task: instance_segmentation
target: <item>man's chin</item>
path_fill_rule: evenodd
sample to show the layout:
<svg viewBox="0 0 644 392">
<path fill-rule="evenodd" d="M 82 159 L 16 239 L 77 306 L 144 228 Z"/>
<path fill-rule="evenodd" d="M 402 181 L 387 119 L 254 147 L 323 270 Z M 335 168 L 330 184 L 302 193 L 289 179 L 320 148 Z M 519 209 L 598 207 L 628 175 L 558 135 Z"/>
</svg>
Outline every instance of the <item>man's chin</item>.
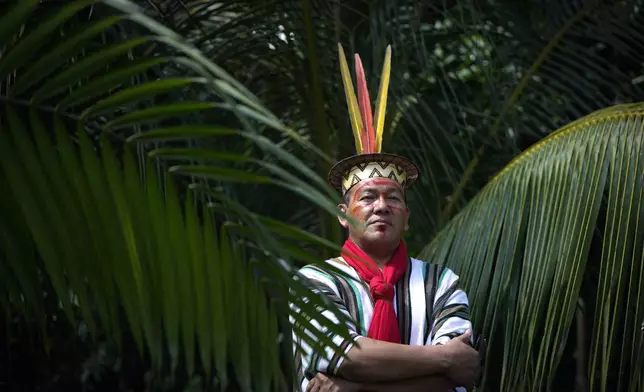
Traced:
<svg viewBox="0 0 644 392">
<path fill-rule="evenodd" d="M 395 239 L 393 233 L 390 228 L 382 230 L 376 230 L 372 232 L 368 233 L 367 238 L 369 242 L 376 243 L 384 243 L 382 244 L 393 242 Z"/>
</svg>

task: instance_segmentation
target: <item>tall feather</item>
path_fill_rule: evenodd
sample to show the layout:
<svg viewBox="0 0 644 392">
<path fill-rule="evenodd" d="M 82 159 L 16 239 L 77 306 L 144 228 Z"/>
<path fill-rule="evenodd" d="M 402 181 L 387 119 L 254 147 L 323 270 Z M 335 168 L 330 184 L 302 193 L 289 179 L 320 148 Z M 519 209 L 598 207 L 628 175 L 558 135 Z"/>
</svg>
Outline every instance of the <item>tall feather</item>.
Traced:
<svg viewBox="0 0 644 392">
<path fill-rule="evenodd" d="M 376 145 L 375 152 L 381 152 L 382 148 L 382 143 L 384 128 L 387 99 L 391 67 L 391 45 L 387 45 L 386 52 L 382 72 L 379 89 L 375 110 L 375 116 L 374 118 L 376 134 L 375 138 L 376 140 Z"/>
<path fill-rule="evenodd" d="M 358 54 L 355 54 L 355 62 L 359 103 L 363 126 L 361 136 L 363 147 L 363 153 L 371 153 L 375 152 L 376 144 L 376 137 L 373 126 L 373 119 L 369 95 L 365 74 L 361 60 Z"/>
<path fill-rule="evenodd" d="M 360 112 L 353 86 L 353 84 L 349 69 L 345 56 L 343 48 L 340 43 L 338 43 L 339 57 L 343 83 L 344 87 L 347 104 L 354 136 L 356 149 L 357 154 L 362 154 L 364 150 L 361 133 L 362 133 L 363 125 L 361 118 Z"/>
</svg>

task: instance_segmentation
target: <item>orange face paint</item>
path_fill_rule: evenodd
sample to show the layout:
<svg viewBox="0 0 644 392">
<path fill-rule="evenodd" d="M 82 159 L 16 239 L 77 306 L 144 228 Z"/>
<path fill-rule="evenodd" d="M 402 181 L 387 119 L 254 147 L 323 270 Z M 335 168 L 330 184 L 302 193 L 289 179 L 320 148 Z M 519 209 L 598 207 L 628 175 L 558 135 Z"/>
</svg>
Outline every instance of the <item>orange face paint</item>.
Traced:
<svg viewBox="0 0 644 392">
<path fill-rule="evenodd" d="M 383 186 L 387 186 L 391 187 L 392 185 L 396 188 L 396 191 L 388 190 L 381 192 L 388 198 L 391 193 L 397 192 L 403 193 L 402 189 L 398 183 L 392 180 L 383 178 L 372 178 L 374 179 L 363 180 L 357 187 L 353 192 L 353 195 L 350 202 L 352 204 L 356 203 L 361 195 L 362 192 L 365 187 L 373 186 L 374 187 Z"/>
</svg>

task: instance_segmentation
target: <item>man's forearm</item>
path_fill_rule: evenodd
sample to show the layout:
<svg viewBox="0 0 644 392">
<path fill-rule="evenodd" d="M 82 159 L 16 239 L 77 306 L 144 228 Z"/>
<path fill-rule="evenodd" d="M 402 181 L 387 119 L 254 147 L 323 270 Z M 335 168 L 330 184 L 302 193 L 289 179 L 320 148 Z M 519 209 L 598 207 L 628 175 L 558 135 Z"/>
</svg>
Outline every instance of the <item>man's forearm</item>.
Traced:
<svg viewBox="0 0 644 392">
<path fill-rule="evenodd" d="M 444 346 L 413 346 L 379 341 L 367 338 L 359 338 L 358 343 L 361 347 L 355 346 L 348 352 L 347 357 L 338 369 L 337 375 L 347 380 L 361 382 L 382 383 L 422 377 L 443 375 L 450 366 L 449 359 L 446 354 Z"/>
<path fill-rule="evenodd" d="M 397 381 L 385 383 L 376 383 L 360 384 L 359 391 L 362 392 L 447 392 L 458 386 L 452 381 L 446 377 L 436 376 L 430 376 L 428 377 L 424 377 Z"/>
</svg>

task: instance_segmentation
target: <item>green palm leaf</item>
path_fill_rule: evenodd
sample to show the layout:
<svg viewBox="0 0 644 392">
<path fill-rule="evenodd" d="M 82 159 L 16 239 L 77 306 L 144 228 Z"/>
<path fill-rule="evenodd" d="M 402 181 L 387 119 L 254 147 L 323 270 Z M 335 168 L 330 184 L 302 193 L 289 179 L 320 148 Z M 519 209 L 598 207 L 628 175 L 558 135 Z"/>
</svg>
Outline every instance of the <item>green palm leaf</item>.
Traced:
<svg viewBox="0 0 644 392">
<path fill-rule="evenodd" d="M 299 159 L 256 130 L 260 127 L 279 131 L 286 138 L 324 160 L 325 156 L 298 133 L 283 124 L 243 86 L 179 36 L 143 14 L 138 7 L 127 1 L 107 0 L 105 5 L 84 0 L 67 4 L 50 16 L 19 3 L 0 19 L 2 37 L 11 37 L 0 43 L 0 73 L 11 75 L 0 92 L 0 177 L 11 191 L 1 199 L 4 219 L 0 225 L 0 251 L 2 302 L 23 308 L 44 322 L 46 315 L 40 313 L 43 287 L 33 278 L 40 272 L 52 285 L 70 322 L 76 322 L 75 309 L 80 309 L 81 321 L 89 325 L 93 337 L 103 330 L 119 345 L 126 328 L 133 336 L 140 354 L 149 353 L 155 370 L 163 373 L 167 362 L 172 370 L 214 376 L 221 387 L 236 382 L 245 390 L 284 390 L 288 370 L 279 366 L 284 351 L 290 352 L 279 337 L 287 332 L 277 321 L 289 318 L 289 302 L 297 304 L 302 328 L 311 326 L 306 316 L 319 317 L 318 308 L 335 306 L 313 295 L 303 282 L 291 283 L 294 265 L 318 260 L 294 244 L 314 252 L 337 250 L 337 246 L 284 223 L 254 213 L 225 194 L 225 186 L 240 179 L 258 186 L 276 185 L 320 207 L 327 214 L 336 212 L 332 189 Z M 232 151 L 217 145 L 223 137 L 232 137 L 254 146 L 262 157 L 250 159 L 248 151 Z M 182 152 L 172 156 L 171 170 L 184 176 L 165 176 L 165 162 L 151 161 L 148 155 L 159 157 L 171 150 L 164 143 Z M 213 109 L 229 113 L 233 126 L 209 123 Z M 332 343 L 325 334 L 308 337 L 313 348 Z M 194 148 L 195 137 L 216 147 L 207 151 Z M 147 57 L 161 45 L 173 56 Z M 115 29 L 127 29 L 127 39 L 113 40 Z M 83 28 L 70 29 L 68 23 L 84 19 Z M 20 25 L 6 19 L 10 17 L 34 24 Z M 337 325 L 327 325 L 334 332 L 347 334 Z M 40 48 L 38 59 L 26 47 Z"/>
<path fill-rule="evenodd" d="M 579 299 L 595 304 L 590 345 L 583 350 L 589 353 L 588 358 L 579 358 L 588 370 L 589 390 L 603 390 L 614 387 L 636 390 L 639 377 L 637 367 L 644 354 L 640 349 L 644 337 L 641 328 L 644 317 L 644 229 L 641 224 L 644 210 L 643 108 L 643 104 L 610 107 L 594 113 L 564 127 L 520 155 L 505 168 L 456 216 L 423 252 L 424 259 L 447 264 L 456 270 L 464 280 L 472 303 L 472 314 L 474 326 L 490 338 L 490 352 L 501 360 L 501 390 L 549 390 L 553 385 L 565 346 L 572 341 L 571 329 Z M 598 287 L 588 295 L 580 289 L 591 284 L 591 267 L 600 269 Z M 497 363 L 489 363 L 487 372 L 496 371 Z M 604 235 L 595 236 L 598 229 Z"/>
<path fill-rule="evenodd" d="M 277 378 L 282 370 L 270 364 L 278 363 L 277 351 L 268 347 L 278 343 L 275 312 L 288 301 L 297 302 L 308 314 L 314 314 L 314 307 L 323 305 L 318 298 L 306 303 L 298 299 L 307 292 L 301 284 L 281 293 L 283 300 L 266 309 L 267 293 L 254 277 L 253 269 L 244 268 L 246 251 L 232 245 L 226 229 L 204 228 L 202 222 L 214 223 L 214 219 L 197 216 L 194 194 L 187 198 L 183 214 L 172 181 L 166 181 L 165 193 L 153 176 L 149 176 L 145 187 L 139 182 L 140 173 L 131 154 L 126 151 L 122 166 L 106 139 L 102 137 L 99 160 L 85 132 L 78 133 L 80 152 L 74 152 L 70 138 L 58 120 L 57 135 L 53 144 L 43 128 L 31 124 L 31 129 L 15 120 L 2 133 L 0 166 L 13 196 L 10 203 L 2 206 L 18 205 L 27 229 L 21 241 L 29 245 L 31 236 L 44 265 L 44 273 L 54 284 L 69 316 L 73 321 L 72 301 L 84 312 L 83 318 L 95 333 L 98 325 L 107 329 L 118 342 L 120 327 L 115 310 L 123 305 L 129 326 L 141 351 L 146 347 L 151 351 L 154 364 L 161 368 L 163 355 L 161 347 L 168 344 L 174 367 L 178 366 L 179 353 L 185 350 L 188 372 L 195 371 L 197 354 L 205 367 L 214 359 L 215 370 L 226 369 L 225 361 L 232 361 L 238 382 L 248 382 L 246 390 L 284 383 Z M 263 245 L 262 221 L 252 218 L 259 225 L 249 238 L 263 248 L 279 251 L 281 244 Z M 21 279 L 19 290 L 25 292 L 26 301 L 37 296 L 37 289 Z M 290 281 L 290 274 L 275 270 L 267 275 L 273 283 Z M 274 231 L 298 234 L 296 229 L 274 221 L 266 221 Z M 29 265 L 12 265 L 8 265 L 14 274 L 22 276 Z M 326 336 L 317 336 L 318 344 L 328 343 Z M 263 369 L 260 374 L 249 377 L 251 369 Z M 221 232 L 220 240 L 199 233 L 212 234 Z M 207 272 L 213 263 L 217 266 L 210 278 Z M 261 355 L 254 350 L 258 346 L 267 347 Z M 300 243 L 309 239 L 302 233 L 297 238 Z M 3 276 L 3 286 L 7 287 L 9 276 Z M 314 237 L 309 237 L 318 245 L 325 243 Z M 291 256 L 285 249 L 276 255 Z M 13 229 L 6 221 L 2 226 L 7 230 Z M 343 333 L 341 328 L 332 325 L 332 330 Z M 227 375 L 217 372 L 223 383 Z M 218 320 L 229 320 L 225 327 Z M 25 307 L 38 306 L 27 301 Z M 209 315 L 218 315 L 217 321 Z"/>
<path fill-rule="evenodd" d="M 628 63 L 642 61 L 641 52 L 632 49 L 644 45 L 644 38 L 639 29 L 642 18 L 637 1 L 615 2 L 586 0 L 573 3 L 550 1 L 545 8 L 542 2 L 527 1 L 522 4 L 507 1 L 482 11 L 469 2 L 460 6 L 461 16 L 472 21 L 464 26 L 474 31 L 484 47 L 494 50 L 494 56 L 484 55 L 474 48 L 465 53 L 489 60 L 484 82 L 504 87 L 501 94 L 495 93 L 490 102 L 482 104 L 474 97 L 470 102 L 459 102 L 454 110 L 462 111 L 465 118 L 471 118 L 473 114 L 484 110 L 492 115 L 479 120 L 485 126 L 473 125 L 481 129 L 480 140 L 467 157 L 468 163 L 462 167 L 462 173 L 443 209 L 441 219 L 448 219 L 467 198 L 467 189 L 478 175 L 489 172 L 483 160 L 494 154 L 502 154 L 511 158 L 517 151 L 517 144 L 523 144 L 522 139 L 537 140 L 551 131 L 592 112 L 616 103 L 642 100 L 642 89 L 631 82 L 634 76 Z M 624 67 L 612 67 L 611 62 L 624 62 Z M 489 16 L 489 21 L 481 23 L 481 14 Z M 504 34 L 494 34 L 495 28 Z"/>
</svg>

